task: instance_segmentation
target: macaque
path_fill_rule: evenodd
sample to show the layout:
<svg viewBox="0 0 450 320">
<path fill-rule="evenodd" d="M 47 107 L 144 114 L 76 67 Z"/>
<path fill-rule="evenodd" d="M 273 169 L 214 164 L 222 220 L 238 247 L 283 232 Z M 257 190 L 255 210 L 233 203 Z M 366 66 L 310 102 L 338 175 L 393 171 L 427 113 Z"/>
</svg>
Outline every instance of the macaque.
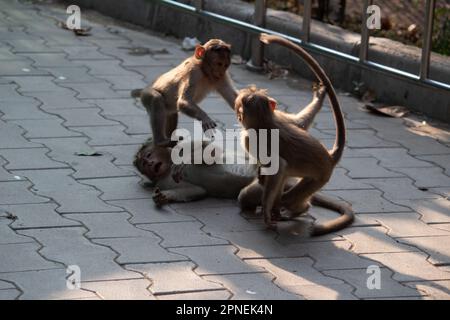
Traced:
<svg viewBox="0 0 450 320">
<path fill-rule="evenodd" d="M 311 198 L 329 181 L 336 165 L 342 157 L 345 144 L 346 134 L 344 120 L 336 94 L 330 80 L 314 58 L 300 47 L 281 37 L 262 34 L 259 39 L 266 44 L 277 43 L 290 49 L 303 58 L 325 87 L 330 100 L 336 124 L 336 139 L 333 149 L 329 152 L 317 139 L 313 137 L 304 129 L 292 123 L 290 115 L 276 109 L 276 101 L 267 95 L 266 91 L 251 87 L 240 91 L 235 104 L 235 110 L 239 121 L 244 129 L 242 137 L 246 150 L 250 153 L 255 150 L 248 146 L 248 131 L 253 128 L 258 136 L 261 129 L 270 130 L 278 130 L 279 138 L 279 171 L 275 174 L 262 176 L 243 190 L 239 196 L 242 207 L 252 207 L 257 203 L 261 202 L 264 219 L 267 226 L 272 229 L 276 228 L 277 220 L 281 220 L 280 208 L 288 209 L 291 219 L 309 210 Z M 326 226 L 316 229 L 315 234 L 322 234 L 341 229 L 353 221 L 353 214 L 344 213 L 339 219 L 334 220 Z M 293 180 L 295 181 L 292 187 L 287 187 L 287 183 Z M 257 154 L 251 155 L 258 158 Z"/>
<path fill-rule="evenodd" d="M 228 69 L 231 63 L 231 46 L 219 39 L 212 39 L 202 46 L 198 45 L 193 56 L 187 59 L 178 66 L 161 76 L 151 85 L 143 89 L 132 90 L 131 97 L 140 98 L 149 115 L 154 144 L 161 147 L 172 146 L 175 142 L 170 141 L 173 131 L 177 128 L 179 111 L 201 122 L 204 131 L 215 128 L 216 124 L 198 105 L 210 92 L 217 91 L 233 109 L 237 92 L 228 73 Z"/>
</svg>

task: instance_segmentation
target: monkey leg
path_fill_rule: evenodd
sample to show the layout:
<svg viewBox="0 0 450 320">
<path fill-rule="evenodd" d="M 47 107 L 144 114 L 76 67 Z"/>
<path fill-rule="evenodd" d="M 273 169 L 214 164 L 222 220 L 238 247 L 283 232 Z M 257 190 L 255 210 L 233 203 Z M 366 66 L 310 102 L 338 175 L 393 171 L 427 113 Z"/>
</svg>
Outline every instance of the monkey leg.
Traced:
<svg viewBox="0 0 450 320">
<path fill-rule="evenodd" d="M 150 124 L 152 131 L 153 135 L 153 139 L 154 145 L 159 146 L 167 146 L 170 144 L 170 140 L 167 136 L 167 130 L 166 132 L 167 124 L 168 114 L 164 98 L 159 92 L 153 89 L 145 89 L 141 95 L 141 100 L 150 118 Z"/>
<path fill-rule="evenodd" d="M 206 190 L 200 187 L 192 185 L 192 186 L 161 191 L 159 188 L 156 188 L 153 195 L 153 199 L 157 207 L 161 207 L 165 205 L 170 203 L 185 202 L 189 202 L 204 199 L 207 195 Z"/>
<path fill-rule="evenodd" d="M 249 185 L 240 191 L 238 198 L 238 201 L 242 210 L 248 212 L 255 212 L 257 207 L 261 205 L 261 201 L 263 193 L 263 187 L 259 182 L 257 178 Z"/>
<path fill-rule="evenodd" d="M 310 198 L 318 191 L 319 191 L 328 180 L 324 178 L 320 179 L 308 178 L 304 178 L 293 187 L 282 195 L 281 201 L 282 205 L 292 213 L 292 217 L 296 217 L 307 211 L 310 207 Z"/>
</svg>

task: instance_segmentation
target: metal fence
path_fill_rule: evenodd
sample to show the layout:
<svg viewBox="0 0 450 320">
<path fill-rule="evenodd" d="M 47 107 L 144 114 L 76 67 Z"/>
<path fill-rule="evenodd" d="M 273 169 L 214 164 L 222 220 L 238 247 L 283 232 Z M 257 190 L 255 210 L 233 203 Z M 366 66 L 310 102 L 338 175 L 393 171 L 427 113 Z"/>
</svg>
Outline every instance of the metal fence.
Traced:
<svg viewBox="0 0 450 320">
<path fill-rule="evenodd" d="M 367 10 L 369 6 L 373 4 L 373 0 L 364 0 L 362 16 L 362 24 L 360 48 L 358 57 L 310 42 L 312 4 L 312 0 L 304 0 L 304 8 L 302 32 L 302 40 L 273 30 L 265 29 L 266 13 L 266 0 L 255 0 L 254 24 L 235 19 L 212 12 L 204 10 L 204 0 L 194 0 L 194 5 L 192 6 L 172 0 L 155 0 L 155 2 L 164 5 L 180 10 L 186 13 L 206 19 L 235 27 L 244 31 L 256 34 L 264 33 L 282 36 L 312 52 L 343 60 L 349 63 L 356 64 L 369 69 L 374 69 L 385 74 L 411 80 L 422 85 L 436 88 L 450 90 L 450 83 L 443 83 L 429 78 L 434 14 L 436 0 L 426 0 L 425 21 L 422 54 L 420 66 L 420 73 L 417 75 L 398 69 L 377 63 L 368 59 L 370 33 L 366 23 L 368 16 Z M 255 68 L 261 67 L 264 56 L 263 45 L 258 41 L 253 41 L 252 48 L 252 58 L 249 64 Z"/>
</svg>

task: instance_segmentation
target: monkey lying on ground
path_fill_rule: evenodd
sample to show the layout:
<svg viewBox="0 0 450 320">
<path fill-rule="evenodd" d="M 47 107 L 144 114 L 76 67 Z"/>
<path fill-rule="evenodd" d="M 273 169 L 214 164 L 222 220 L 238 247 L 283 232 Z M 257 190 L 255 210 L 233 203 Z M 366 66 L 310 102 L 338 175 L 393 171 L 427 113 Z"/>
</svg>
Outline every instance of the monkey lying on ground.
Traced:
<svg viewBox="0 0 450 320">
<path fill-rule="evenodd" d="M 227 71 L 231 63 L 231 49 L 230 45 L 218 39 L 213 39 L 201 46 L 197 46 L 195 54 L 173 69 L 159 77 L 155 82 L 146 88 L 133 90 L 131 94 L 133 98 L 140 98 L 150 117 L 150 122 L 152 130 L 154 144 L 158 146 L 169 146 L 173 145 L 170 139 L 173 131 L 177 128 L 178 118 L 178 111 L 202 122 L 203 130 L 214 129 L 217 124 L 197 105 L 212 91 L 217 91 L 233 109 L 237 92 Z"/>
<path fill-rule="evenodd" d="M 254 129 L 259 138 L 260 129 L 273 130 L 279 130 L 279 170 L 276 174 L 262 176 L 240 192 L 239 199 L 242 207 L 254 207 L 262 196 L 262 209 L 265 223 L 270 228 L 276 228 L 276 221 L 281 218 L 279 208 L 284 208 L 290 211 L 291 218 L 298 216 L 308 210 L 310 206 L 310 199 L 329 181 L 336 165 L 342 157 L 346 136 L 344 120 L 335 91 L 329 79 L 316 60 L 300 47 L 281 37 L 262 34 L 259 39 L 266 44 L 277 43 L 292 50 L 303 58 L 326 88 L 330 101 L 336 125 L 336 139 L 333 149 L 329 152 L 317 139 L 313 137 L 305 130 L 293 125 L 289 119 L 290 115 L 276 109 L 276 101 L 268 96 L 265 90 L 260 90 L 254 87 L 241 90 L 236 100 L 235 107 L 238 119 L 244 128 L 242 135 L 243 141 L 247 152 L 251 153 L 255 150 L 250 147 L 248 141 L 249 129 Z M 324 226 L 316 227 L 315 234 L 321 234 L 341 229 L 354 221 L 353 213 L 349 211 L 344 213 L 340 218 L 333 221 Z M 287 187 L 286 184 L 290 178 L 299 178 L 292 187 Z M 258 154 L 251 155 L 258 159 Z"/>
<path fill-rule="evenodd" d="M 208 165 L 204 164 L 198 165 L 186 165 L 180 174 L 172 165 L 170 148 L 155 146 L 149 141 L 137 152 L 134 164 L 139 171 L 155 183 L 156 188 L 153 199 L 157 206 L 162 206 L 169 203 L 178 202 L 188 202 L 202 199 L 208 196 L 220 198 L 236 199 L 242 189 L 253 181 L 257 173 L 257 167 L 253 165 L 228 165 L 218 164 Z M 296 115 L 291 115 L 292 123 L 305 130 L 309 129 L 313 122 L 315 115 L 320 111 L 325 95 L 325 87 L 320 87 L 315 89 L 314 97 L 311 103 Z M 346 204 L 316 193 L 312 198 L 312 204 L 336 211 L 343 215 L 354 215 L 351 207 Z M 339 218 L 325 224 L 313 225 L 310 229 L 311 235 L 317 236 L 323 234 L 325 230 L 332 230 L 327 226 L 336 222 Z M 261 201 L 261 193 L 251 200 L 255 203 L 254 212 Z M 206 142 L 202 147 L 206 146 Z"/>
</svg>

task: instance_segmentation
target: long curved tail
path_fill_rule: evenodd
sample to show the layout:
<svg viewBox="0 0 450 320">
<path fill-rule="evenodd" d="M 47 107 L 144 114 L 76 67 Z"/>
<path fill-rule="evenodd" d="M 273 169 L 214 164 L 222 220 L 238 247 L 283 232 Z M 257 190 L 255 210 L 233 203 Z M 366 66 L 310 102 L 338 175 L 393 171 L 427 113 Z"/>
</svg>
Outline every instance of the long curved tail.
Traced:
<svg viewBox="0 0 450 320">
<path fill-rule="evenodd" d="M 284 38 L 277 36 L 265 34 L 261 34 L 260 39 L 263 43 L 268 44 L 275 43 L 291 49 L 303 59 L 321 82 L 325 85 L 331 104 L 336 125 L 336 138 L 334 146 L 330 153 L 330 154 L 335 166 L 340 160 L 344 150 L 346 138 L 346 133 L 344 119 L 335 90 L 330 80 L 324 71 L 315 59 L 307 52 L 299 46 Z"/>
<path fill-rule="evenodd" d="M 339 202 L 334 199 L 318 193 L 315 193 L 311 200 L 311 204 L 318 206 L 338 212 L 341 216 L 340 217 L 326 222 L 322 224 L 314 224 L 312 229 L 311 236 L 319 236 L 323 235 L 340 230 L 352 224 L 354 220 L 354 212 L 351 206 L 343 202 Z"/>
</svg>

